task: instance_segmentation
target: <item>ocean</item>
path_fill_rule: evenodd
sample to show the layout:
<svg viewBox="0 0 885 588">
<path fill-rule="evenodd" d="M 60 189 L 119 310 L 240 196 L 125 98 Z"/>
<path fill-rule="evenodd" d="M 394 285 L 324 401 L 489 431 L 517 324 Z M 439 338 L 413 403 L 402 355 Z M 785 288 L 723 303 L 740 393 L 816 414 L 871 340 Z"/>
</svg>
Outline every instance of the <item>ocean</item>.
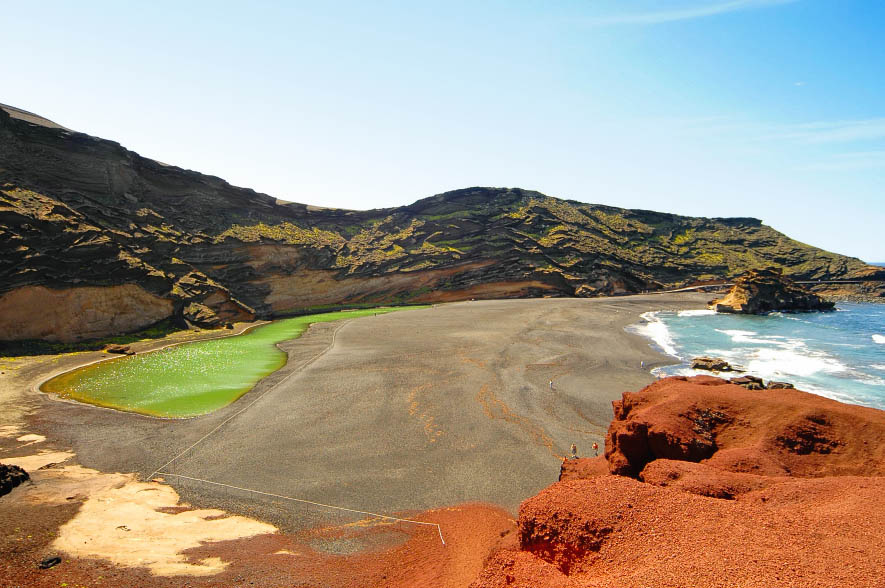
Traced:
<svg viewBox="0 0 885 588">
<path fill-rule="evenodd" d="M 835 312 L 790 314 L 776 313 L 762 316 L 719 314 L 709 310 L 669 311 L 648 312 L 642 315 L 642 322 L 627 329 L 650 338 L 661 351 L 674 357 L 675 364 L 652 370 L 657 375 L 695 375 L 707 372 L 690 369 L 689 364 L 692 358 L 704 355 L 722 358 L 754 375 L 764 379 L 790 382 L 800 389 L 845 402 L 885 409 L 885 304 L 840 303 Z"/>
</svg>

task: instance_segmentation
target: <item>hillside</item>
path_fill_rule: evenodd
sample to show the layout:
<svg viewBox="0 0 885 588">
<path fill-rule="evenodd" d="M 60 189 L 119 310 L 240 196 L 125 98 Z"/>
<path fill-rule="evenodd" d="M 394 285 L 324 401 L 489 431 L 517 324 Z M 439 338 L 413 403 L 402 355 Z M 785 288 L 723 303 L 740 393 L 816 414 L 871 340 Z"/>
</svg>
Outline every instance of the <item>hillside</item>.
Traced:
<svg viewBox="0 0 885 588">
<path fill-rule="evenodd" d="M 433 196 L 402 207 L 364 211 L 330 209 L 285 202 L 205 175 L 146 159 L 114 142 L 71 131 L 36 115 L 6 106 L 0 108 L 0 321 L 0 340 L 43 339 L 72 341 L 129 331 L 169 318 L 210 326 L 232 321 L 275 316 L 327 305 L 423 302 L 499 297 L 594 296 L 656 290 L 700 280 L 732 277 L 754 267 L 775 266 L 796 279 L 832 279 L 872 272 L 862 261 L 804 245 L 751 218 L 699 218 L 581 203 L 516 188 L 470 188 Z"/>
</svg>

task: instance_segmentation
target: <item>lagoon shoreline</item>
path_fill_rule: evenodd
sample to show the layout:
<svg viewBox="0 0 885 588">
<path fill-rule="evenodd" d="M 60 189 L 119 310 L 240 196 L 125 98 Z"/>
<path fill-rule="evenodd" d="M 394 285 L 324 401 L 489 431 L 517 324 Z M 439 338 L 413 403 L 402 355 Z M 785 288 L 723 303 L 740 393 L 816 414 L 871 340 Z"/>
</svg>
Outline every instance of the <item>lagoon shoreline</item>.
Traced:
<svg viewBox="0 0 885 588">
<path fill-rule="evenodd" d="M 571 442 L 586 456 L 593 441 L 601 444 L 611 416 L 611 401 L 656 379 L 649 370 L 673 361 L 652 348 L 645 337 L 624 331 L 646 311 L 704 308 L 704 294 L 660 294 L 594 299 L 493 300 L 445 304 L 421 310 L 314 325 L 298 339 L 279 344 L 289 355 L 288 363 L 234 403 L 211 414 L 184 420 L 161 419 L 53 400 L 32 387 L 55 372 L 96 359 L 88 354 L 29 362 L 3 377 L 1 412 L 9 413 L 11 403 L 25 408 L 20 430 L 45 436 L 49 445 L 72 450 L 78 464 L 103 472 L 137 472 L 141 480 L 231 417 L 235 417 L 163 471 L 202 480 L 379 513 L 417 513 L 467 502 L 482 502 L 513 513 L 520 502 L 555 481 Z M 287 534 L 352 523 L 358 516 L 287 504 L 271 498 L 167 475 L 165 479 L 191 506 L 216 508 L 268 522 Z M 20 453 L 11 437 L 0 441 L 10 457 Z M 256 399 L 255 405 L 240 414 L 234 414 Z"/>
</svg>

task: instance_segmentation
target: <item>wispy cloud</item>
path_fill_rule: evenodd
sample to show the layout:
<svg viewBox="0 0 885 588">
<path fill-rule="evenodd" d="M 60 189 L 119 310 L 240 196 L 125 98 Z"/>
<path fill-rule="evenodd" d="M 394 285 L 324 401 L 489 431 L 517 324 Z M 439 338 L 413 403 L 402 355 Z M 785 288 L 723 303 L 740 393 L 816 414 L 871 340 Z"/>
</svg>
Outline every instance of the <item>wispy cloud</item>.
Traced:
<svg viewBox="0 0 885 588">
<path fill-rule="evenodd" d="M 885 117 L 863 119 L 820 121 L 792 124 L 774 124 L 727 116 L 648 120 L 649 126 L 663 129 L 689 143 L 726 143 L 733 152 L 756 157 L 765 157 L 772 161 L 789 161 L 788 168 L 801 171 L 852 172 L 868 171 L 876 174 L 885 169 Z"/>
<path fill-rule="evenodd" d="M 721 14 L 757 8 L 788 4 L 800 1 L 798 0 L 728 0 L 688 4 L 677 7 L 658 10 L 651 10 L 639 12 L 627 12 L 591 18 L 587 23 L 596 26 L 621 25 L 651 25 L 716 16 Z"/>
<path fill-rule="evenodd" d="M 790 140 L 812 144 L 857 142 L 858 141 L 871 141 L 885 139 L 885 118 L 874 118 L 869 119 L 834 121 L 824 121 L 800 124 L 782 128 L 770 134 L 768 138 Z"/>
<path fill-rule="evenodd" d="M 797 169 L 806 170 L 843 171 L 865 170 L 872 169 L 885 169 L 885 150 L 874 151 L 854 152 L 834 154 L 830 158 L 809 164 Z"/>
<path fill-rule="evenodd" d="M 813 146 L 842 145 L 853 143 L 866 144 L 857 151 L 880 147 L 880 143 L 885 142 L 885 117 L 857 119 L 828 120 L 789 124 L 768 123 L 741 117 L 723 115 L 719 116 L 688 118 L 655 119 L 648 122 L 654 126 L 668 129 L 672 132 L 682 135 L 702 135 L 727 137 L 732 141 L 748 141 L 754 143 L 767 143 L 774 142 Z"/>
</svg>

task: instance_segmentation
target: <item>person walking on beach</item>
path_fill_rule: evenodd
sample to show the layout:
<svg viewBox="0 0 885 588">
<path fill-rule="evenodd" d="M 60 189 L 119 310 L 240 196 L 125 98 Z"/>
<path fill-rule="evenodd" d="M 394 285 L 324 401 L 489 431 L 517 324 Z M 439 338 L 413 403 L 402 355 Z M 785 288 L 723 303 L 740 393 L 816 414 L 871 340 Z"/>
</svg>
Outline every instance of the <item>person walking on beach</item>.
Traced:
<svg viewBox="0 0 885 588">
<path fill-rule="evenodd" d="M 553 380 L 549 380 L 549 386 L 552 391 L 554 388 Z"/>
<path fill-rule="evenodd" d="M 577 459 L 577 449 L 576 444 L 573 443 L 570 448 L 571 456 L 572 459 Z"/>
</svg>

